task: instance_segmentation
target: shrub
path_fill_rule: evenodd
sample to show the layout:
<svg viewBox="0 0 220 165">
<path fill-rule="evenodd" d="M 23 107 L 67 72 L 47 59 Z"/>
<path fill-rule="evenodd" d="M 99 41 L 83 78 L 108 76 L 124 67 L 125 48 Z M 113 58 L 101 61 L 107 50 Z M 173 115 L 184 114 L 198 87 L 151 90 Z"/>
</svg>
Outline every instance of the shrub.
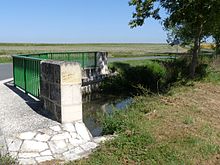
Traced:
<svg viewBox="0 0 220 165">
<path fill-rule="evenodd" d="M 146 90 L 150 93 L 161 92 L 166 92 L 172 84 L 179 82 L 184 84 L 188 82 L 189 78 L 190 58 L 188 57 L 183 57 L 176 59 L 172 60 L 154 61 L 136 61 L 125 63 L 117 62 L 110 65 L 111 70 L 119 72 L 117 76 L 111 77 L 104 82 L 101 87 L 104 92 L 111 93 L 121 94 L 122 93 L 139 94 L 143 94 Z M 204 78 L 207 74 L 207 69 L 209 65 L 212 60 L 212 56 L 203 56 L 199 58 L 199 63 L 196 69 L 196 79 Z"/>
<path fill-rule="evenodd" d="M 125 93 L 128 92 L 134 94 L 138 94 L 136 93 L 141 91 L 137 89 L 137 86 L 141 86 L 149 90 L 150 91 L 155 91 L 153 92 L 160 90 L 164 85 L 166 81 L 167 72 L 164 66 L 156 62 L 149 62 L 148 64 L 141 66 L 132 66 L 128 64 L 122 63 L 114 63 L 111 67 L 112 70 L 117 70 L 118 74 L 118 76 L 112 77 L 110 78 L 102 84 L 102 89 L 106 92 L 117 93 L 121 92 Z"/>
</svg>

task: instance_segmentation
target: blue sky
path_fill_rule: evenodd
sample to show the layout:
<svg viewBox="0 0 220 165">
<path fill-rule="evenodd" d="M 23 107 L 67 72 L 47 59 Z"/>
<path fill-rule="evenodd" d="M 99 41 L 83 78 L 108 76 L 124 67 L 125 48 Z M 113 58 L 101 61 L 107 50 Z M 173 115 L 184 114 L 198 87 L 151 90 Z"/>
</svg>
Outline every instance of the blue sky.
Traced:
<svg viewBox="0 0 220 165">
<path fill-rule="evenodd" d="M 0 42 L 28 42 L 51 43 L 109 43 L 121 42 L 128 43 L 130 42 L 135 43 L 161 43 L 166 42 L 166 33 L 159 22 L 152 19 L 148 20 L 143 27 L 132 29 L 129 28 L 128 23 L 131 19 L 133 8 L 128 6 L 128 0 L 1 0 L 0 3 L 1 8 L 0 13 L 0 18 L 1 22 L 0 29 Z"/>
</svg>

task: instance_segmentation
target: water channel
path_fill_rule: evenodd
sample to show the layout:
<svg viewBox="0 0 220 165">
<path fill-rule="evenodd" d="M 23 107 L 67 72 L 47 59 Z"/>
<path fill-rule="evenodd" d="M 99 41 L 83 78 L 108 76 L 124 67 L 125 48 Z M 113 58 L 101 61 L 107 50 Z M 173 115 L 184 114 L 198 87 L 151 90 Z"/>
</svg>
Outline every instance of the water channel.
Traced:
<svg viewBox="0 0 220 165">
<path fill-rule="evenodd" d="M 99 120 L 101 114 L 105 113 L 110 114 L 115 110 L 122 110 L 124 109 L 132 103 L 132 98 L 127 96 L 122 96 L 106 95 L 98 93 L 92 93 L 94 94 L 87 95 L 83 97 L 83 120 L 85 124 L 90 131 L 93 136 L 100 136 L 102 133 L 102 128 L 101 124 Z"/>
</svg>

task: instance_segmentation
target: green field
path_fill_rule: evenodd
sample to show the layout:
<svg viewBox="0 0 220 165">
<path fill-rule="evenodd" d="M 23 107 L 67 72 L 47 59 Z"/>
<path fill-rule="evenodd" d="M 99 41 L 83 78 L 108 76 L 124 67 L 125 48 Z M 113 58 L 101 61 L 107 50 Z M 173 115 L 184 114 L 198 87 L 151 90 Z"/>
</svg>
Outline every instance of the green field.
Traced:
<svg viewBox="0 0 220 165">
<path fill-rule="evenodd" d="M 161 54 L 176 53 L 176 48 L 171 46 L 167 44 L 113 44 L 115 43 L 109 44 L 57 44 L 40 44 L 10 43 L 0 43 L 0 55 L 4 55 L 23 54 L 33 53 L 46 52 L 56 52 L 77 51 L 105 51 L 109 52 L 109 55 L 115 57 L 137 56 L 142 56 L 156 54 Z M 188 50 L 183 48 L 179 48 L 179 52 L 185 52 Z"/>
</svg>

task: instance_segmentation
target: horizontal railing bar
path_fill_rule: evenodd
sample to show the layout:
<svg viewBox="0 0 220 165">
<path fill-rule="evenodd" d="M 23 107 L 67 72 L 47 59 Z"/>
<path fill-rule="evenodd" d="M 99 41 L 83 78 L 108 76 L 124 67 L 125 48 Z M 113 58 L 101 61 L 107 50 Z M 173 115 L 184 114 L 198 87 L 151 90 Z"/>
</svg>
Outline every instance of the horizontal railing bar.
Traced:
<svg viewBox="0 0 220 165">
<path fill-rule="evenodd" d="M 37 53 L 25 54 L 11 55 L 14 56 L 26 56 L 39 55 L 54 54 L 71 54 L 86 53 L 103 53 L 106 51 L 86 51 L 88 52 L 79 51 L 75 52 L 71 51 L 66 51 L 68 52 L 47 52 Z"/>
<path fill-rule="evenodd" d="M 22 59 L 35 60 L 40 61 L 44 59 L 32 57 L 28 57 L 19 55 L 12 55 L 13 58 L 18 58 Z M 45 60 L 46 60 L 46 59 L 45 58 Z"/>
</svg>

